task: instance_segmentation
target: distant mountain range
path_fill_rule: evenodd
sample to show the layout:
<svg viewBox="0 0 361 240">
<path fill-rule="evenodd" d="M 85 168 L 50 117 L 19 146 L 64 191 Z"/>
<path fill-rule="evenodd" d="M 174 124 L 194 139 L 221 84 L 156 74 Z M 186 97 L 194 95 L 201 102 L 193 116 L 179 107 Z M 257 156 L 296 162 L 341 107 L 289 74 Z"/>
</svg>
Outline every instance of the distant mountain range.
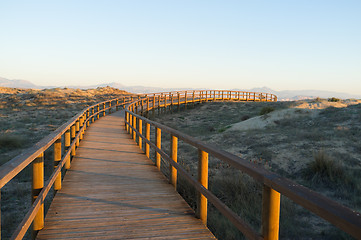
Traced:
<svg viewBox="0 0 361 240">
<path fill-rule="evenodd" d="M 71 86 L 41 86 L 33 84 L 29 81 L 23 80 L 11 80 L 4 78 L 0 78 L 0 87 L 23 88 L 29 88 L 40 89 L 60 87 L 87 89 L 107 86 L 123 90 L 134 93 L 143 93 L 166 92 L 170 91 L 193 90 L 197 89 L 183 88 L 164 88 L 158 87 L 136 86 L 126 86 L 122 84 L 114 82 L 105 84 L 92 85 L 86 86 L 79 86 L 75 85 Z M 328 98 L 333 97 L 345 99 L 355 98 L 360 99 L 361 95 L 354 95 L 346 93 L 335 92 L 318 90 L 291 90 L 277 91 L 267 87 L 261 87 L 263 88 L 241 89 L 230 89 L 232 90 L 243 91 L 258 92 L 262 92 L 271 93 L 277 95 L 278 99 L 286 101 L 289 100 L 295 100 L 310 99 L 318 97 L 323 98 Z"/>
</svg>

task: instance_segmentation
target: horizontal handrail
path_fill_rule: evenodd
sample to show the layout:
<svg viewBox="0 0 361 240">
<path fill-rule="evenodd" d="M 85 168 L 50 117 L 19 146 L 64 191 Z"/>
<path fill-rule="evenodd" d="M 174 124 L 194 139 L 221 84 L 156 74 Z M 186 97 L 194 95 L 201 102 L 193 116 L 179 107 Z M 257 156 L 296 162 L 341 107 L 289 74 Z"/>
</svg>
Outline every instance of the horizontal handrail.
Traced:
<svg viewBox="0 0 361 240">
<path fill-rule="evenodd" d="M 133 134 L 133 139 L 137 139 L 134 135 L 140 138 L 151 147 L 175 168 L 203 195 L 207 198 L 228 218 L 234 223 L 236 227 L 246 235 L 249 239 L 258 239 L 259 235 L 256 231 L 249 231 L 250 227 L 238 218 L 233 218 L 234 214 L 228 207 L 226 210 L 216 203 L 215 196 L 203 187 L 178 164 L 155 144 L 150 142 L 139 130 L 139 124 L 134 124 L 134 121 L 141 121 L 169 134 L 195 147 L 200 151 L 203 151 L 229 164 L 236 169 L 243 171 L 257 181 L 264 185 L 264 196 L 263 205 L 269 205 L 270 200 L 265 196 L 265 192 L 274 191 L 274 194 L 281 194 L 292 200 L 299 205 L 307 209 L 338 227 L 342 230 L 357 238 L 361 238 L 361 214 L 346 207 L 322 195 L 279 175 L 216 147 L 201 141 L 183 133 L 142 116 L 150 111 L 154 111 L 156 108 L 180 105 L 184 105 L 192 103 L 219 100 L 219 96 L 222 95 L 222 100 L 230 100 L 247 101 L 251 100 L 232 96 L 232 93 L 228 94 L 231 91 L 226 91 L 222 93 L 213 90 L 207 91 L 209 93 L 190 91 L 191 95 L 187 96 L 187 92 L 176 92 L 176 98 L 174 92 L 145 95 L 140 99 L 126 106 L 125 126 L 129 133 Z M 262 209 L 267 213 L 263 218 L 278 218 L 274 224 L 266 219 L 262 219 L 262 229 L 269 229 L 270 225 L 278 227 L 279 213 L 279 209 Z M 263 237 L 270 236 L 268 230 L 263 230 Z M 271 96 L 268 101 L 276 100 L 277 96 Z M 246 96 L 255 96 L 252 92 Z M 267 214 L 275 214 L 271 217 L 267 216 Z M 262 92 L 262 96 L 268 96 Z M 258 101 L 254 97 L 252 101 Z M 140 114 L 138 108 L 142 108 Z"/>
</svg>

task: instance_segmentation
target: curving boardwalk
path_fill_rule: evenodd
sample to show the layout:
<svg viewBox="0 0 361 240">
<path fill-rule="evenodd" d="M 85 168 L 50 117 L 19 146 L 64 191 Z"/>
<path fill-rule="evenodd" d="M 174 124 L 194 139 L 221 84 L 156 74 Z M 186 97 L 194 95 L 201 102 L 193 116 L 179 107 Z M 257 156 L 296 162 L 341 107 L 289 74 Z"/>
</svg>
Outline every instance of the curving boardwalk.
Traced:
<svg viewBox="0 0 361 240">
<path fill-rule="evenodd" d="M 37 239 L 152 239 L 214 239 L 214 237 L 206 227 L 202 224 L 200 220 L 195 218 L 192 210 L 147 157 L 131 139 L 124 129 L 123 112 L 118 112 L 98 120 L 88 128 L 83 140 L 77 150 L 77 154 L 72 163 L 71 169 L 67 173 L 64 179 L 62 188 L 56 195 L 46 216 L 44 229 L 39 232 Z"/>
</svg>

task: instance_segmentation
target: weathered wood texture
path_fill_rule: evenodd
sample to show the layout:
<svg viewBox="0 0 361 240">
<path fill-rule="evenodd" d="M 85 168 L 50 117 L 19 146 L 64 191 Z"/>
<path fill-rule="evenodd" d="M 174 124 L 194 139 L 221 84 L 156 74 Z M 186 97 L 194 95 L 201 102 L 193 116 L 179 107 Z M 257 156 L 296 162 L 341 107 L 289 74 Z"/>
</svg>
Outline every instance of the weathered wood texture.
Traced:
<svg viewBox="0 0 361 240">
<path fill-rule="evenodd" d="M 124 124 L 121 113 L 117 112 L 99 120 L 89 127 L 83 141 L 77 150 L 77 154 L 72 162 L 72 166 L 65 176 L 62 187 L 58 192 L 50 207 L 45 220 L 45 228 L 39 232 L 38 239 L 130 239 L 139 238 L 162 239 L 215 239 L 210 232 L 199 219 L 195 218 L 192 210 L 139 148 L 131 139 L 124 129 Z"/>
</svg>

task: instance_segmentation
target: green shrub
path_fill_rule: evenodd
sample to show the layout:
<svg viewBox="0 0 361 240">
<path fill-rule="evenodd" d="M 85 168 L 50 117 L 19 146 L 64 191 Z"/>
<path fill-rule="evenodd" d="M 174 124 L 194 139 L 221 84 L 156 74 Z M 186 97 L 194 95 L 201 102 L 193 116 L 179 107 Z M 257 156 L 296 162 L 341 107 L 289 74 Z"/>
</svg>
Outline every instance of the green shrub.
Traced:
<svg viewBox="0 0 361 240">
<path fill-rule="evenodd" d="M 331 102 L 338 102 L 341 100 L 339 98 L 331 97 L 333 98 L 329 98 L 328 101 Z"/>
<path fill-rule="evenodd" d="M 269 113 L 275 110 L 274 108 L 269 106 L 266 106 L 262 108 L 259 114 L 260 115 L 264 115 Z"/>
<path fill-rule="evenodd" d="M 19 148 L 23 146 L 24 140 L 22 137 L 14 135 L 10 135 L 6 134 L 7 135 L 1 135 L 0 138 L 0 149 L 3 150 L 7 149 L 6 150 Z"/>
<path fill-rule="evenodd" d="M 249 119 L 251 117 L 249 115 L 245 115 L 241 117 L 241 121 L 244 121 Z"/>
</svg>

